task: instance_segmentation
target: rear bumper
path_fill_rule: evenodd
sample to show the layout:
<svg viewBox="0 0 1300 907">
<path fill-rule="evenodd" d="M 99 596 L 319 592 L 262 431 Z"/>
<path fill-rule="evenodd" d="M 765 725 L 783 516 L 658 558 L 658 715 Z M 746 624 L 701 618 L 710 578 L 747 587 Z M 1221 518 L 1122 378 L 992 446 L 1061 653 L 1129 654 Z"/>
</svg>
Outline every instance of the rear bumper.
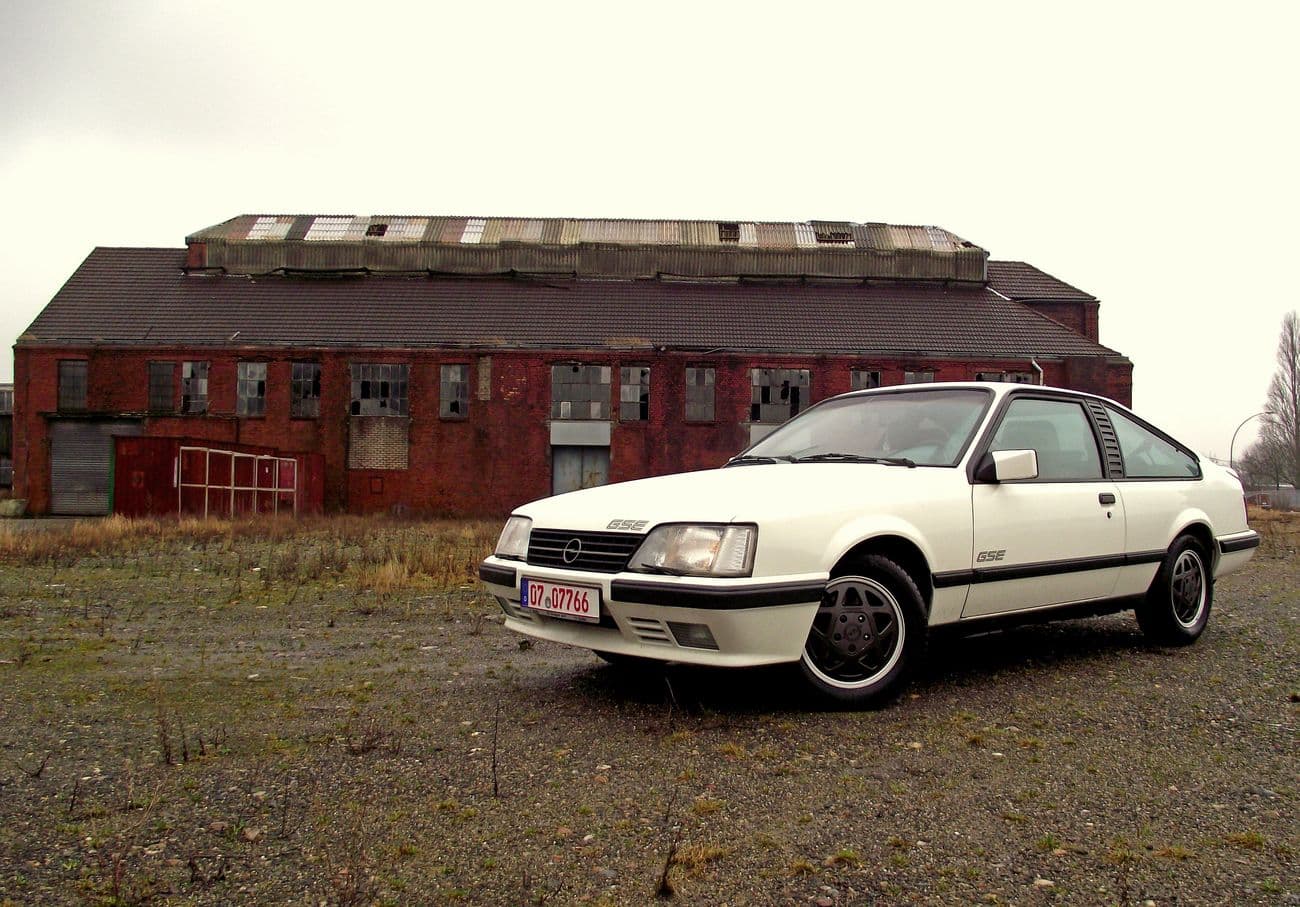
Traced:
<svg viewBox="0 0 1300 907">
<path fill-rule="evenodd" d="M 1254 555 L 1261 542 L 1260 536 L 1253 530 L 1246 531 L 1218 537 L 1216 543 L 1218 554 L 1215 572 L 1216 577 L 1226 575 L 1244 566 Z"/>
<path fill-rule="evenodd" d="M 508 629 L 533 637 L 605 652 L 695 664 L 737 667 L 797 661 L 821 598 L 826 576 L 767 578 L 757 581 L 724 581 L 701 578 L 648 579 L 638 573 L 608 575 L 543 568 L 490 558 L 480 565 L 480 578 L 502 606 Z M 519 587 L 522 577 L 600 588 L 601 596 L 601 623 L 591 624 L 556 617 L 521 607 Z"/>
</svg>

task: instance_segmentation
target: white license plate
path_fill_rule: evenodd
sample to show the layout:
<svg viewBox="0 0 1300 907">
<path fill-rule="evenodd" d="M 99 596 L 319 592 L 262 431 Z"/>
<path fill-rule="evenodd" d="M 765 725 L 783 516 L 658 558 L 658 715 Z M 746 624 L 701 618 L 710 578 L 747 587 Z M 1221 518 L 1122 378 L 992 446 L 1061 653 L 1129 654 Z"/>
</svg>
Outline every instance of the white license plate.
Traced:
<svg viewBox="0 0 1300 907">
<path fill-rule="evenodd" d="M 524 578 L 521 582 L 521 607 L 546 613 L 553 616 L 588 622 L 600 622 L 600 589 Z"/>
</svg>

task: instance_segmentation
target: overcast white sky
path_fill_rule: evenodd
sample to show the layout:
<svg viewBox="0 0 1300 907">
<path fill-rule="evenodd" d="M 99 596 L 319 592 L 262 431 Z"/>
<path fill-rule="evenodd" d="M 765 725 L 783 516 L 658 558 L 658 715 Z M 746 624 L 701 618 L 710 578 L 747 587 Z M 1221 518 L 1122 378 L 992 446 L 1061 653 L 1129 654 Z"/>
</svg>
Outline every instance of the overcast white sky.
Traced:
<svg viewBox="0 0 1300 907">
<path fill-rule="evenodd" d="M 1204 452 L 1226 458 L 1233 429 L 1264 402 L 1281 318 L 1300 304 L 1294 273 L 1300 163 L 1296 121 L 1300 4 L 1008 3 L 532 3 L 113 2 L 19 1 L 0 6 L 0 381 L 12 377 L 12 343 L 94 246 L 182 246 L 185 234 L 241 213 L 439 214 L 885 221 L 942 225 L 1003 259 L 1023 259 L 1101 298 L 1101 340 L 1134 360 L 1135 408 Z"/>
</svg>

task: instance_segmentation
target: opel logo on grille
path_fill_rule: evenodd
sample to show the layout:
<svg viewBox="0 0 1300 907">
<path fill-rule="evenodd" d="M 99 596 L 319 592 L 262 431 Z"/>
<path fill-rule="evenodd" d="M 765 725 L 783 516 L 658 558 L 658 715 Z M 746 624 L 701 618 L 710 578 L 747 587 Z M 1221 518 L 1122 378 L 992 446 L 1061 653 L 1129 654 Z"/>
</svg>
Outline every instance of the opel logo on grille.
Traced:
<svg viewBox="0 0 1300 907">
<path fill-rule="evenodd" d="M 582 552 L 582 544 L 580 538 L 572 538 L 566 545 L 563 550 L 562 555 L 563 562 L 567 565 L 573 564 L 580 556 Z"/>
</svg>

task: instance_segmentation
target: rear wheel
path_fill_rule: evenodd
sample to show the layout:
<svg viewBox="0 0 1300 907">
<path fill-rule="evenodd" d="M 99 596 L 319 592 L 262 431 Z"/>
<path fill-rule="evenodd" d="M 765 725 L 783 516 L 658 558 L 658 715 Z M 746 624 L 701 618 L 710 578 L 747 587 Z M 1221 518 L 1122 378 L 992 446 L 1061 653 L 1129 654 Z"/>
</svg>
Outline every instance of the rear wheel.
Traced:
<svg viewBox="0 0 1300 907">
<path fill-rule="evenodd" d="M 882 555 L 868 555 L 854 565 L 850 574 L 834 577 L 827 583 L 799 664 L 805 680 L 819 695 L 838 703 L 860 706 L 882 703 L 898 694 L 925 647 L 926 631 L 923 602 L 915 581 L 897 563 Z"/>
<path fill-rule="evenodd" d="M 1144 600 L 1136 609 L 1137 618 L 1144 633 L 1151 641 L 1164 645 L 1187 645 L 1193 643 L 1203 632 L 1208 622 L 1213 598 L 1213 582 L 1208 556 L 1200 542 L 1190 535 L 1182 535 L 1172 545 Z"/>
</svg>

